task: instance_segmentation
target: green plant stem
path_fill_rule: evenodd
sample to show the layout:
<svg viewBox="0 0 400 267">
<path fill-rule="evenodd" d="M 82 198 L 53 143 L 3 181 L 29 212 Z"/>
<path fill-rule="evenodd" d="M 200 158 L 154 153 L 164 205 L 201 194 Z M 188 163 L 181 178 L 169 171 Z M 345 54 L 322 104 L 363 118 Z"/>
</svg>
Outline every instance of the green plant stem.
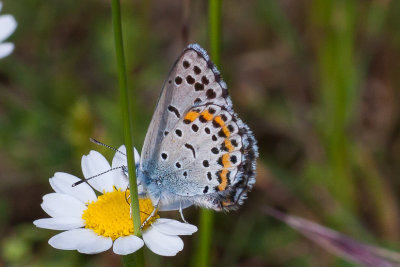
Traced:
<svg viewBox="0 0 400 267">
<path fill-rule="evenodd" d="M 350 151 L 352 140 L 348 131 L 355 114 L 354 109 L 357 99 L 357 89 L 359 85 L 359 74 L 357 68 L 355 42 L 356 20 L 356 1 L 352 0 L 344 1 L 331 1 L 315 0 L 313 6 L 314 10 L 312 16 L 320 31 L 324 33 L 317 43 L 318 50 L 317 55 L 319 81 L 320 85 L 320 112 L 319 125 L 327 155 L 328 167 L 326 175 L 327 179 L 327 184 L 331 193 L 340 204 L 342 208 L 338 210 L 334 217 L 343 220 L 344 209 L 354 214 L 355 208 L 355 185 L 351 166 L 352 158 Z M 345 225 L 347 220 L 345 218 L 340 224 Z M 336 15 L 340 13 L 340 21 Z"/>
<path fill-rule="evenodd" d="M 199 233 L 200 237 L 196 260 L 196 266 L 201 266 L 201 267 L 210 265 L 210 255 L 212 239 L 214 217 L 214 213 L 212 210 L 208 210 L 202 209 L 200 214 Z M 209 27 L 210 49 L 210 54 L 211 58 L 218 67 L 220 60 L 220 49 L 221 27 L 221 10 L 222 0 L 209 0 Z"/>
<path fill-rule="evenodd" d="M 121 21 L 120 3 L 119 0 L 112 0 L 112 20 L 114 35 L 119 84 L 120 100 L 124 130 L 124 137 L 127 150 L 127 156 L 129 179 L 130 189 L 131 207 L 133 220 L 134 232 L 136 236 L 141 237 L 141 232 L 140 228 L 141 224 L 139 209 L 138 193 L 134 160 L 132 126 L 131 121 L 132 121 L 129 110 L 130 110 L 127 83 L 126 67 L 125 63 L 122 32 Z M 134 254 L 124 256 L 124 266 L 144 266 L 144 259 L 143 250 L 140 250 Z"/>
<path fill-rule="evenodd" d="M 210 50 L 210 54 L 213 61 L 217 67 L 219 66 L 220 62 L 220 50 L 221 44 L 220 40 L 221 36 L 221 14 L 222 0 L 209 0 L 209 32 Z"/>
</svg>

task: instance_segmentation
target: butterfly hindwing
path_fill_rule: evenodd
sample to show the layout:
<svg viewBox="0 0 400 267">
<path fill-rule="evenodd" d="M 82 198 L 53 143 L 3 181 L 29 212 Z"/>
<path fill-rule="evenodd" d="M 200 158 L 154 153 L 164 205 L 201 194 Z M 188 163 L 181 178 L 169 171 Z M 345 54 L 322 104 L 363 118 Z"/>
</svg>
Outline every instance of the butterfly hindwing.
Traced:
<svg viewBox="0 0 400 267">
<path fill-rule="evenodd" d="M 157 194 L 162 198 L 189 200 L 198 205 L 219 210 L 224 209 L 228 210 L 236 208 L 242 202 L 247 192 L 255 181 L 255 159 L 257 155 L 257 149 L 254 138 L 250 130 L 237 116 L 233 111 L 231 102 L 228 96 L 226 86 L 219 73 L 209 59 L 205 51 L 197 45 L 190 45 L 182 54 L 173 67 L 165 83 L 146 137 L 142 153 L 141 168 L 145 182 L 151 188 L 150 193 L 158 190 Z"/>
</svg>

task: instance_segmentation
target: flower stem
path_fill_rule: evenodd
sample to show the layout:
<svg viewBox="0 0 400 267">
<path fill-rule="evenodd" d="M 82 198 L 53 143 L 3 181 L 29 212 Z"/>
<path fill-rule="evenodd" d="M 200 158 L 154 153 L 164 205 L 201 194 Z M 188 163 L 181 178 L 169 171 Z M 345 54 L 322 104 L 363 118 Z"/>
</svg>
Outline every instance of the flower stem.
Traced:
<svg viewBox="0 0 400 267">
<path fill-rule="evenodd" d="M 141 232 L 140 228 L 141 224 L 139 209 L 138 193 L 134 160 L 132 125 L 132 121 L 130 113 L 130 106 L 128 94 L 126 68 L 124 55 L 123 40 L 121 22 L 121 13 L 119 0 L 112 0 L 112 20 L 114 36 L 118 74 L 120 97 L 120 103 L 122 112 L 122 116 L 124 128 L 124 137 L 127 150 L 127 157 L 129 178 L 131 206 L 133 221 L 135 235 L 141 237 Z M 139 250 L 135 255 L 125 255 L 123 260 L 125 266 L 144 266 L 144 259 L 143 250 Z"/>
<path fill-rule="evenodd" d="M 214 218 L 214 212 L 210 210 L 202 209 L 200 216 L 200 223 L 199 227 L 200 231 L 200 236 L 199 245 L 196 257 L 197 261 L 197 266 L 210 266 L 210 255 L 212 239 L 212 234 Z M 209 0 L 209 30 L 210 50 L 210 54 L 211 58 L 218 67 L 220 60 L 220 47 L 221 25 L 221 8 L 222 0 Z"/>
</svg>

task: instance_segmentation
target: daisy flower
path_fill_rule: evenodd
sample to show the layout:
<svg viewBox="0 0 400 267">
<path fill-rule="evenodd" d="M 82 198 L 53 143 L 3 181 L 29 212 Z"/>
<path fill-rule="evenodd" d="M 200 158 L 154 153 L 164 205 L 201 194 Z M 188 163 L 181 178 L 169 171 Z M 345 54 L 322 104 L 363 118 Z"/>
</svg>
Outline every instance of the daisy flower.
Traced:
<svg viewBox="0 0 400 267">
<path fill-rule="evenodd" d="M 135 252 L 145 244 L 154 253 L 164 256 L 173 256 L 183 249 L 184 244 L 179 235 L 190 235 L 197 231 L 197 226 L 170 219 L 162 218 L 157 214 L 149 220 L 142 230 L 143 239 L 134 235 L 132 219 L 130 215 L 130 206 L 127 200 L 129 196 L 128 181 L 121 167 L 126 165 L 126 157 L 120 153 L 116 153 L 111 164 L 97 151 L 91 151 L 88 156 L 82 156 L 82 169 L 85 179 L 106 172 L 98 177 L 87 181 L 90 185 L 82 183 L 74 187 L 71 185 L 82 180 L 68 173 L 57 172 L 49 181 L 55 193 L 46 194 L 43 198 L 42 208 L 51 218 L 40 219 L 33 222 L 37 227 L 64 231 L 50 238 L 49 243 L 54 248 L 66 250 L 76 250 L 82 253 L 89 254 L 99 253 L 112 248 L 115 254 L 124 255 Z M 139 203 L 141 220 L 142 224 L 152 211 L 153 207 L 151 200 L 147 198 L 140 198 Z M 125 153 L 125 146 L 120 146 L 119 150 Z M 101 193 L 97 196 L 92 188 Z M 135 159 L 140 158 L 135 150 Z M 116 170 L 108 171 L 112 168 Z"/>
<path fill-rule="evenodd" d="M 14 49 L 14 44 L 9 42 L 4 43 L 3 41 L 9 37 L 15 30 L 17 26 L 17 23 L 12 15 L 3 15 L 1 16 L 0 17 L 0 58 L 3 58 L 9 55 Z M 2 2 L 0 2 L 0 12 L 2 8 Z"/>
</svg>

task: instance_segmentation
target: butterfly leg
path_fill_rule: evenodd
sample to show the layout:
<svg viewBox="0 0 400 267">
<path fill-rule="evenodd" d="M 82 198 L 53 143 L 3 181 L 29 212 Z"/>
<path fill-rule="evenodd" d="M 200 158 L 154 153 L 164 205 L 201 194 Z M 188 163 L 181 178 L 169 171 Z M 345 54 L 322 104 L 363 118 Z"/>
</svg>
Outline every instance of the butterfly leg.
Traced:
<svg viewBox="0 0 400 267">
<path fill-rule="evenodd" d="M 188 223 L 185 219 L 183 213 L 182 207 L 182 203 L 180 201 L 180 207 L 179 211 L 181 218 L 184 223 Z"/>
<path fill-rule="evenodd" d="M 160 200 L 159 198 L 156 202 L 156 203 L 153 207 L 153 211 L 151 213 L 143 222 L 140 228 L 143 229 L 143 228 L 148 222 L 155 214 L 158 210 L 159 208 L 159 204 Z"/>
</svg>

